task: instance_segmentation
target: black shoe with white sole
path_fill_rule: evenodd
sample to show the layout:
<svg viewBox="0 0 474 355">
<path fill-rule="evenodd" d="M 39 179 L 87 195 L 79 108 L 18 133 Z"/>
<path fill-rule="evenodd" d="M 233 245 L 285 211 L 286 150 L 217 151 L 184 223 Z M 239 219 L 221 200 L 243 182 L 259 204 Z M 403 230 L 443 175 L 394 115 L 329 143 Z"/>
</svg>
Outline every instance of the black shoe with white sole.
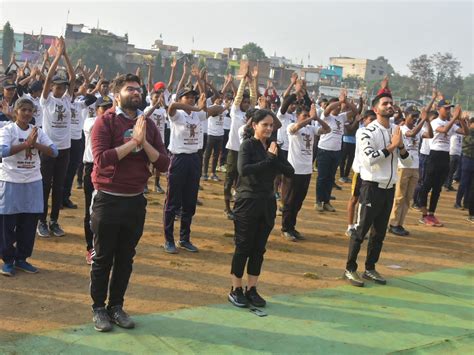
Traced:
<svg viewBox="0 0 474 355">
<path fill-rule="evenodd" d="M 103 332 L 107 332 L 111 330 L 112 330 L 112 324 L 108 313 L 105 307 L 101 307 L 99 308 L 93 309 L 93 317 L 94 327 L 96 331 Z"/>
<path fill-rule="evenodd" d="M 228 296 L 228 300 L 234 305 L 238 307 L 243 308 L 248 307 L 248 303 L 249 303 L 247 298 L 244 294 L 242 287 L 237 287 L 236 289 L 232 288 Z"/>
<path fill-rule="evenodd" d="M 373 281 L 379 284 L 385 285 L 387 283 L 385 279 L 375 270 L 366 270 L 363 275 L 363 278 Z"/>
<path fill-rule="evenodd" d="M 107 311 L 110 318 L 112 322 L 116 324 L 120 327 L 127 329 L 131 329 L 135 327 L 135 323 L 130 317 L 123 309 L 121 305 L 116 306 L 108 307 Z"/>
<path fill-rule="evenodd" d="M 343 277 L 349 281 L 351 285 L 358 287 L 362 287 L 364 286 L 364 282 L 361 278 L 357 272 L 358 271 L 353 271 L 345 270 Z"/>
</svg>

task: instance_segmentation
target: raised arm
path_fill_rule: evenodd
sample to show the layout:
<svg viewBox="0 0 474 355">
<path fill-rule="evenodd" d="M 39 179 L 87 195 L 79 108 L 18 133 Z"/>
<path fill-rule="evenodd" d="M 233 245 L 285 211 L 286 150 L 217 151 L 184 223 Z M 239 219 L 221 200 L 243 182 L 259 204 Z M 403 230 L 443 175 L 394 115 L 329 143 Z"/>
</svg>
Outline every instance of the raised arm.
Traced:
<svg viewBox="0 0 474 355">
<path fill-rule="evenodd" d="M 173 58 L 173 60 L 171 63 L 171 71 L 169 80 L 167 86 L 168 91 L 171 92 L 172 92 L 173 85 L 175 78 L 175 73 L 177 62 L 176 58 Z"/>
<path fill-rule="evenodd" d="M 52 83 L 52 79 L 55 73 L 64 48 L 63 45 L 62 41 L 60 40 L 56 48 L 56 55 L 48 71 L 43 88 L 42 97 L 47 100 L 51 87 Z"/>
<path fill-rule="evenodd" d="M 183 73 L 181 78 L 178 84 L 178 86 L 176 90 L 177 92 L 184 86 L 186 81 L 189 74 L 188 66 L 187 65 L 187 61 L 185 60 L 183 64 Z"/>
<path fill-rule="evenodd" d="M 257 103 L 258 93 L 258 68 L 259 67 L 255 66 L 252 73 L 251 77 L 252 79 L 249 85 L 250 97 L 250 107 L 254 107 Z"/>
<path fill-rule="evenodd" d="M 76 79 L 75 74 L 74 68 L 67 53 L 66 46 L 64 42 L 64 39 L 62 37 L 63 47 L 63 56 L 65 60 L 68 74 L 70 79 L 69 84 L 68 93 L 72 99 L 74 94 L 75 82 Z"/>
<path fill-rule="evenodd" d="M 294 73 L 291 75 L 290 84 L 283 94 L 283 98 L 285 98 L 290 95 L 290 94 L 298 79 L 298 74 L 296 73 Z"/>
</svg>

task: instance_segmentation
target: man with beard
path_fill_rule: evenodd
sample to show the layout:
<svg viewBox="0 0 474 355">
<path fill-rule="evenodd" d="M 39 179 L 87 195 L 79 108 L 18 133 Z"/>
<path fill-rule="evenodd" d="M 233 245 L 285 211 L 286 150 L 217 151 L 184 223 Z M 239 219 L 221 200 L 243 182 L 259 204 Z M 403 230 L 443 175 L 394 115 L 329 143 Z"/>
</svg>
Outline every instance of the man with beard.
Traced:
<svg viewBox="0 0 474 355">
<path fill-rule="evenodd" d="M 380 256 L 393 203 L 395 186 L 397 179 L 397 164 L 399 156 L 402 164 L 409 162 L 409 155 L 403 144 L 402 134 L 399 126 L 392 126 L 389 121 L 394 113 L 392 97 L 390 93 L 381 93 L 374 98 L 371 105 L 377 116 L 376 120 L 363 129 L 356 142 L 358 151 L 358 161 L 360 165 L 360 174 L 362 181 L 359 200 L 360 204 L 360 221 L 356 228 L 351 234 L 347 264 L 344 276 L 352 285 L 361 287 L 365 284 L 357 272 L 357 257 L 366 234 L 371 229 L 368 245 L 367 256 L 365 266 L 366 270 L 362 277 L 380 284 L 386 284 L 386 280 L 375 270 L 375 266 Z"/>
<path fill-rule="evenodd" d="M 123 310 L 124 297 L 132 270 L 132 265 L 136 247 L 143 231 L 147 202 L 143 194 L 146 183 L 151 174 L 149 170 L 150 162 L 159 172 L 166 172 L 169 162 L 158 128 L 152 120 L 144 116 L 138 108 L 142 101 L 142 90 L 139 77 L 130 73 L 115 78 L 114 95 L 118 106 L 108 110 L 95 121 L 91 137 L 94 164 L 92 179 L 95 190 L 92 203 L 91 223 L 95 253 L 91 270 L 91 279 L 90 290 L 93 301 L 93 320 L 97 331 L 111 331 L 111 321 L 124 328 L 134 328 L 134 322 Z M 107 309 L 105 306 L 108 290 L 109 294 Z M 112 275 L 109 289 L 109 277 L 112 269 Z"/>
</svg>

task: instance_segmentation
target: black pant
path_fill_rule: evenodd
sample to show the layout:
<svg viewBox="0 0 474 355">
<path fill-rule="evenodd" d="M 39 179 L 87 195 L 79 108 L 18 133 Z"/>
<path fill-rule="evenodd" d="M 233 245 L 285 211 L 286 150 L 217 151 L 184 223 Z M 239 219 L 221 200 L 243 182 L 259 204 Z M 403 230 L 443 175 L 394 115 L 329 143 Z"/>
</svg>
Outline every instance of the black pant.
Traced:
<svg viewBox="0 0 474 355">
<path fill-rule="evenodd" d="M 95 253 L 91 270 L 91 278 L 90 291 L 93 302 L 93 308 L 104 307 L 109 287 L 109 277 L 110 277 L 109 306 L 123 305 L 124 297 L 132 270 L 133 258 L 136 254 L 135 249 L 143 232 L 147 201 L 143 195 L 129 197 L 113 196 L 100 191 L 94 196 L 91 219 L 91 226 L 94 233 L 94 245 Z M 109 276 L 112 269 L 112 276 Z"/>
<path fill-rule="evenodd" d="M 355 150 L 356 146 L 354 143 L 343 142 L 342 147 L 342 155 L 340 165 L 340 176 L 343 177 L 348 177 L 351 169 L 355 154 Z"/>
<path fill-rule="evenodd" d="M 204 166 L 203 175 L 208 175 L 209 165 L 209 161 L 212 152 L 212 164 L 211 168 L 213 174 L 216 174 L 216 169 L 219 156 L 222 146 L 223 136 L 216 136 L 208 135 L 207 139 L 207 143 L 204 155 Z"/>
<path fill-rule="evenodd" d="M 70 149 L 65 149 L 63 150 L 59 150 L 58 157 L 50 157 L 44 154 L 41 155 L 41 172 L 43 179 L 44 212 L 40 217 L 41 222 L 46 222 L 48 213 L 48 202 L 50 192 L 52 188 L 52 205 L 50 218 L 52 222 L 58 220 L 60 208 L 63 201 L 63 189 L 67 168 L 68 169 Z"/>
<path fill-rule="evenodd" d="M 81 139 L 77 140 L 71 140 L 71 144 L 69 162 L 65 178 L 63 189 L 63 202 L 66 202 L 70 198 L 74 177 L 76 174 L 79 165 L 82 160 L 83 156 L 83 143 Z"/>
<path fill-rule="evenodd" d="M 461 156 L 459 155 L 450 155 L 449 172 L 445 182 L 444 185 L 446 187 L 452 186 L 453 181 L 458 170 L 459 164 L 460 166 Z"/>
<path fill-rule="evenodd" d="M 292 178 L 284 177 L 283 182 L 282 194 L 284 203 L 282 211 L 282 232 L 290 232 L 295 230 L 297 219 L 297 215 L 301 208 L 307 193 L 311 179 L 311 174 L 301 175 L 294 174 Z"/>
<path fill-rule="evenodd" d="M 428 211 L 433 214 L 436 210 L 443 183 L 445 182 L 449 172 L 450 157 L 448 152 L 431 150 L 426 162 L 424 177 L 424 180 L 419 195 L 419 199 L 420 207 L 427 207 L 427 203 L 428 195 L 431 189 L 430 203 Z"/>
<path fill-rule="evenodd" d="M 280 174 L 276 176 L 274 182 L 274 188 L 275 192 L 276 192 L 280 191 L 280 185 L 281 187 L 281 191 L 282 195 L 283 195 L 283 182 L 284 175 L 282 174 Z M 281 149 L 281 150 L 282 157 L 283 155 L 286 161 L 288 157 L 288 151 Z M 284 199 L 283 196 L 282 197 L 280 201 L 282 201 L 279 203 L 283 204 L 284 203 Z"/>
<path fill-rule="evenodd" d="M 82 132 L 81 143 L 81 151 L 80 155 L 81 157 L 80 162 L 78 166 L 77 173 L 77 183 L 80 184 L 78 183 L 82 184 L 83 183 L 84 165 L 82 159 L 84 154 L 85 146 L 85 139 L 84 132 Z"/>
<path fill-rule="evenodd" d="M 231 273 L 237 277 L 242 278 L 246 263 L 247 265 L 247 274 L 255 276 L 260 275 L 266 245 L 269 235 L 273 228 L 276 214 L 276 201 L 273 197 L 266 199 L 237 199 L 235 203 L 234 213 L 235 217 L 234 222 L 235 233 L 234 231 L 235 250 L 232 261 Z"/>
<path fill-rule="evenodd" d="M 83 182 L 84 186 L 83 186 L 85 198 L 85 207 L 84 226 L 84 230 L 86 242 L 86 246 L 87 250 L 93 249 L 93 233 L 91 229 L 90 220 L 90 208 L 94 187 L 92 183 L 91 175 L 93 168 L 93 163 L 84 163 L 84 169 Z"/>
<path fill-rule="evenodd" d="M 165 240 L 174 244 L 174 222 L 177 211 L 181 209 L 180 241 L 190 241 L 191 226 L 192 220 L 196 210 L 196 205 L 198 193 L 200 172 L 201 168 L 198 153 L 192 154 L 177 154 L 172 156 L 168 172 L 168 183 L 163 216 L 164 220 Z"/>
<path fill-rule="evenodd" d="M 19 213 L 21 214 L 4 215 L 0 215 L 0 250 L 2 258 L 5 264 L 10 264 L 16 261 L 24 261 L 32 255 L 36 232 L 36 228 L 38 220 L 39 214 L 33 213 Z"/>
<path fill-rule="evenodd" d="M 169 145 L 170 139 L 170 128 L 169 128 L 165 126 L 165 134 L 164 141 L 165 147 L 167 150 Z"/>
<path fill-rule="evenodd" d="M 219 166 L 221 166 L 225 165 L 227 158 L 228 150 L 226 147 L 228 141 L 230 129 L 224 129 L 224 133 L 221 152 L 219 162 Z"/>
<path fill-rule="evenodd" d="M 381 252 L 393 203 L 395 188 L 385 189 L 379 188 L 377 184 L 372 182 L 362 181 L 359 200 L 359 223 L 349 242 L 349 251 L 346 269 L 350 271 L 357 271 L 357 257 L 366 234 L 371 228 L 371 233 L 369 237 L 365 266 L 366 270 L 374 270 Z"/>
<path fill-rule="evenodd" d="M 224 197 L 227 201 L 231 199 L 231 191 L 232 187 L 237 180 L 238 176 L 237 163 L 238 155 L 238 151 L 230 150 L 229 149 L 227 157 L 226 172 L 224 186 Z"/>
</svg>

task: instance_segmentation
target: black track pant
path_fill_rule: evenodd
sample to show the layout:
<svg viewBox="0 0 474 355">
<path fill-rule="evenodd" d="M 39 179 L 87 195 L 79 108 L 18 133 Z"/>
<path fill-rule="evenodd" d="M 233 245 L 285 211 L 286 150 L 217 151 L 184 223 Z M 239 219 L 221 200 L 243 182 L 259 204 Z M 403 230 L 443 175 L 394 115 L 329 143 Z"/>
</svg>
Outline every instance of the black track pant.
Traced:
<svg viewBox="0 0 474 355">
<path fill-rule="evenodd" d="M 246 263 L 247 265 L 247 274 L 255 276 L 259 276 L 263 262 L 266 244 L 270 233 L 273 229 L 276 213 L 276 202 L 275 198 L 259 199 L 237 199 L 235 203 L 234 213 L 235 217 L 234 222 L 235 231 L 234 236 L 235 246 L 235 250 L 232 261 L 231 273 L 237 277 L 242 278 Z"/>
<path fill-rule="evenodd" d="M 379 188 L 377 183 L 362 181 L 359 200 L 360 217 L 358 226 L 352 235 L 349 244 L 349 251 L 346 269 L 350 271 L 357 271 L 357 257 L 366 234 L 371 228 L 371 233 L 369 237 L 365 266 L 366 270 L 374 270 L 379 258 L 381 252 L 392 207 L 394 198 L 394 188 L 386 189 Z"/>
<path fill-rule="evenodd" d="M 303 175 L 295 175 L 292 177 L 283 177 L 283 185 L 282 189 L 284 202 L 282 212 L 282 232 L 291 232 L 295 230 L 297 220 L 297 216 L 302 206 L 308 190 L 311 179 L 311 174 Z"/>
<path fill-rule="evenodd" d="M 203 175 L 208 175 L 210 157 L 212 152 L 212 167 L 211 165 L 212 174 L 216 174 L 216 169 L 218 160 L 222 146 L 223 136 L 216 136 L 208 135 L 207 139 L 207 143 L 204 154 L 204 166 Z"/>
<path fill-rule="evenodd" d="M 355 155 L 355 151 L 356 145 L 355 143 L 351 143 L 343 142 L 342 147 L 342 155 L 340 163 L 340 176 L 343 177 L 348 177 L 350 172 Z"/>
<path fill-rule="evenodd" d="M 420 207 L 427 207 L 428 194 L 431 190 L 430 204 L 429 205 L 428 212 L 433 213 L 435 212 L 439 199 L 442 187 L 449 173 L 450 163 L 450 159 L 449 152 L 431 150 L 426 163 L 423 183 L 419 195 L 419 201 Z"/>
</svg>

